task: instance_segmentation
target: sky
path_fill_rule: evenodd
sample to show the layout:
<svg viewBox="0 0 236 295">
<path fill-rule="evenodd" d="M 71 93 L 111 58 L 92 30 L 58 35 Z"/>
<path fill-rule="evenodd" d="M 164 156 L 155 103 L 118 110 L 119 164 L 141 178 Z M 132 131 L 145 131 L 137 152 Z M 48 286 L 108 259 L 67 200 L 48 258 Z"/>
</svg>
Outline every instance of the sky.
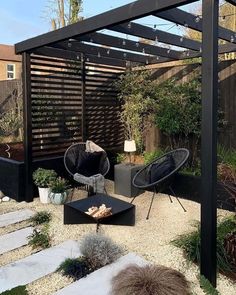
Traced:
<svg viewBox="0 0 236 295">
<path fill-rule="evenodd" d="M 47 4 L 49 0 L 0 0 L 0 43 L 12 45 L 16 43 L 49 31 L 50 25 L 48 21 L 44 18 Z M 134 2 L 131 0 L 84 0 L 82 15 L 86 18 L 129 3 Z M 140 23 L 151 26 L 155 23 L 158 24 L 158 28 L 162 30 L 168 30 L 173 33 L 177 33 L 178 28 L 174 26 L 171 29 L 171 24 L 162 20 L 159 20 L 152 18 L 141 19 Z"/>
</svg>

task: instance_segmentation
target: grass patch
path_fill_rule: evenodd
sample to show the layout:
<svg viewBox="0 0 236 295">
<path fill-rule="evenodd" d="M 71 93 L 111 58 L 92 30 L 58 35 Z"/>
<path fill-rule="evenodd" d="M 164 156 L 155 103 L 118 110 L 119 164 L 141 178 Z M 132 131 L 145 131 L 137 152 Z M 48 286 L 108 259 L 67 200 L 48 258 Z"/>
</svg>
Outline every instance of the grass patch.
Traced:
<svg viewBox="0 0 236 295">
<path fill-rule="evenodd" d="M 229 218 L 225 219 L 218 223 L 217 228 L 217 261 L 218 269 L 223 272 L 231 272 L 235 271 L 235 270 L 229 261 L 224 247 L 224 240 L 227 234 L 236 231 L 236 223 L 235 218 Z M 196 230 L 190 233 L 182 235 L 177 238 L 171 242 L 173 245 L 182 249 L 183 249 L 187 259 L 193 262 L 200 263 L 200 227 L 199 223 L 195 225 Z"/>
<path fill-rule="evenodd" d="M 0 295 L 28 295 L 28 293 L 26 289 L 26 286 L 20 286 L 13 288 L 13 289 L 2 292 Z"/>
<path fill-rule="evenodd" d="M 211 284 L 204 276 L 200 276 L 199 280 L 200 282 L 200 286 L 205 294 L 210 295 L 220 295 L 220 294 Z"/>
<path fill-rule="evenodd" d="M 52 218 L 51 213 L 50 213 L 46 211 L 42 211 L 38 212 L 30 218 L 30 222 L 32 222 L 34 226 L 36 226 L 41 224 L 48 223 L 50 222 Z"/>
<path fill-rule="evenodd" d="M 34 229 L 32 234 L 28 237 L 29 242 L 28 243 L 31 247 L 32 245 L 32 249 L 45 249 L 50 247 L 51 245 L 50 237 L 48 231 L 48 227 L 45 226 L 44 228 L 40 230 L 38 229 Z"/>
</svg>

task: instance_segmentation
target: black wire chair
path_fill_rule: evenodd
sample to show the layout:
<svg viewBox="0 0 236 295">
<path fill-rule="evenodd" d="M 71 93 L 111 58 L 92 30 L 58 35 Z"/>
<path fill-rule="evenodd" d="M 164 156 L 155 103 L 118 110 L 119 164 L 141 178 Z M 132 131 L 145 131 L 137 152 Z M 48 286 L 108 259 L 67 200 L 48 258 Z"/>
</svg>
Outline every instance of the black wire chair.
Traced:
<svg viewBox="0 0 236 295">
<path fill-rule="evenodd" d="M 73 182 L 74 181 L 73 177 L 75 173 L 78 173 L 83 174 L 78 171 L 77 165 L 79 156 L 79 155 L 81 151 L 86 151 L 86 143 L 84 142 L 79 142 L 81 143 L 72 144 L 66 151 L 64 155 L 64 165 L 67 171 L 72 178 Z M 110 164 L 109 160 L 105 151 L 104 152 L 100 161 L 99 168 L 94 175 L 96 174 L 100 174 L 104 176 L 107 174 L 110 168 Z M 89 193 L 91 189 L 87 186 L 86 185 L 85 188 L 88 192 Z M 85 186 L 79 183 L 77 183 L 80 187 Z"/>
<path fill-rule="evenodd" d="M 139 171 L 135 175 L 132 182 L 133 186 L 142 190 L 152 190 L 153 188 L 153 193 L 151 201 L 146 219 L 149 219 L 150 212 L 153 202 L 154 197 L 158 192 L 169 191 L 172 195 L 176 197 L 177 200 L 186 213 L 186 210 L 172 189 L 171 185 L 176 174 L 183 166 L 186 162 L 189 156 L 189 151 L 184 148 L 180 148 L 175 150 L 171 151 L 160 157 L 154 160 L 154 161 L 147 165 Z M 168 159 L 170 157 L 173 162 L 173 166 L 166 176 L 165 175 L 159 179 L 154 182 L 150 182 L 150 171 L 154 164 L 156 169 L 160 169 L 161 165 L 159 165 Z M 169 198 L 171 203 L 173 202 L 171 197 L 169 193 Z M 132 203 L 136 197 L 135 195 L 131 202 Z"/>
</svg>

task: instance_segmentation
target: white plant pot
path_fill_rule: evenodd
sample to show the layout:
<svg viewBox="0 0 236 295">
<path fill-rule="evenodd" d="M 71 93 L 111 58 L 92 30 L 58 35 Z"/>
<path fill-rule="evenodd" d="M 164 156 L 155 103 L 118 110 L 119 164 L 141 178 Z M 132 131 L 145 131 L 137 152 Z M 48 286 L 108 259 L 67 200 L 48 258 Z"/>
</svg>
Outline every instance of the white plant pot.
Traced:
<svg viewBox="0 0 236 295">
<path fill-rule="evenodd" d="M 42 188 L 38 187 L 40 200 L 42 204 L 43 203 L 46 204 L 51 202 L 50 197 L 49 199 L 50 188 Z"/>
<path fill-rule="evenodd" d="M 59 193 L 54 193 L 50 192 L 49 195 L 50 199 L 53 204 L 60 205 L 65 203 L 67 198 L 67 192 Z"/>
</svg>

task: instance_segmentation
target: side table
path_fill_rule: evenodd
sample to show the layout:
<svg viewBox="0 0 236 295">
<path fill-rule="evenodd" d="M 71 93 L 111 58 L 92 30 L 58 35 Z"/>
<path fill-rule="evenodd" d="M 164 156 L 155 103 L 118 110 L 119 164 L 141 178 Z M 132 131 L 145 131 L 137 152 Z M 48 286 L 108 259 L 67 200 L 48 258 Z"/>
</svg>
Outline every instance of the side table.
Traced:
<svg viewBox="0 0 236 295">
<path fill-rule="evenodd" d="M 135 174 L 144 167 L 144 165 L 128 164 L 116 164 L 114 168 L 114 189 L 115 193 L 121 195 L 132 198 L 144 192 L 144 191 L 134 187 L 132 184 L 132 181 Z"/>
</svg>

